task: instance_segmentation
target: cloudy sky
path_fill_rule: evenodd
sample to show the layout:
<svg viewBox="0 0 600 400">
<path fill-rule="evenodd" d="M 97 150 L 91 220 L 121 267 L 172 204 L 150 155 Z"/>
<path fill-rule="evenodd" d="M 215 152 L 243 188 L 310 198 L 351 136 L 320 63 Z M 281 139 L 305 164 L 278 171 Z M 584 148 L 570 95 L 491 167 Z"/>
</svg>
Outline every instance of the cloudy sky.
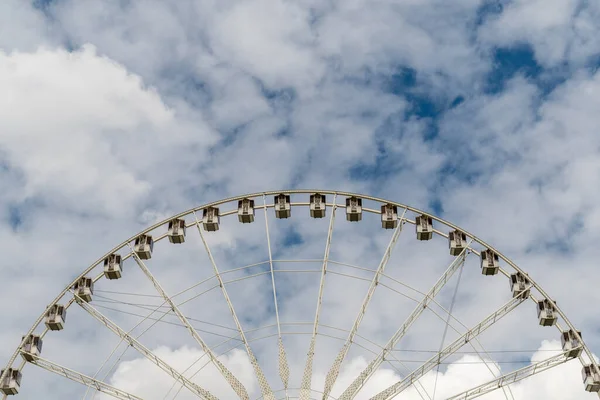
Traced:
<svg viewBox="0 0 600 400">
<path fill-rule="evenodd" d="M 0 2 L 0 278 L 0 366 L 10 358 L 21 337 L 63 287 L 106 252 L 149 225 L 192 207 L 230 196 L 270 190 L 312 188 L 358 192 L 393 200 L 432 212 L 486 240 L 526 270 L 561 306 L 595 353 L 600 353 L 597 280 L 600 255 L 600 207 L 597 200 L 600 177 L 600 2 L 579 0 L 5 0 Z M 264 213 L 258 209 L 255 224 L 240 225 L 234 216 L 224 218 L 217 234 L 188 229 L 188 240 L 181 247 L 160 241 L 147 265 L 170 295 L 200 284 L 177 297 L 181 308 L 211 347 L 236 334 L 237 328 L 204 246 L 203 237 L 227 283 L 225 288 L 276 398 L 286 396 L 278 371 L 277 334 Z M 326 376 L 351 327 L 393 232 L 381 230 L 377 215 L 366 215 L 360 224 L 346 223 L 343 209 L 337 209 L 330 259 L 365 269 L 336 264 L 326 277 L 322 321 L 319 332 L 312 377 L 313 398 L 321 398 Z M 439 305 L 427 310 L 397 347 L 396 360 L 384 363 L 356 398 L 366 399 L 400 380 L 429 357 L 511 299 L 509 285 L 504 276 L 482 277 L 475 254 L 468 257 L 464 267 L 439 294 Z M 331 394 L 337 398 L 374 356 L 375 345 L 384 345 L 452 261 L 444 238 L 417 243 L 412 225 L 406 225 L 386 269 L 387 288 L 378 287 Z M 533 302 L 526 302 L 480 337 L 486 352 L 468 346 L 397 397 L 408 400 L 445 398 L 505 373 L 552 356 L 560 345 L 557 329 L 538 327 Z M 46 335 L 42 356 L 147 399 L 196 398 L 147 361 L 78 306 L 69 308 L 66 330 Z M 304 273 L 275 273 L 284 344 L 290 370 L 289 395 L 295 397 L 302 378 L 316 308 L 321 264 L 317 261 L 279 262 L 276 270 L 311 270 Z M 238 398 L 211 363 L 202 368 L 208 357 L 171 312 L 158 323 L 148 319 L 132 330 L 150 350 L 188 376 L 219 398 Z M 163 303 L 134 260 L 128 259 L 123 280 L 97 282 L 93 306 L 128 330 Z M 306 208 L 297 208 L 289 220 L 275 220 L 272 209 L 267 216 L 274 260 L 322 260 L 330 218 L 310 219 Z M 584 392 L 577 360 L 483 398 L 581 400 L 597 398 Z M 32 366 L 26 366 L 20 398 L 105 398 L 81 386 Z M 215 350 L 223 364 L 239 378 L 253 400 L 262 394 L 247 352 L 238 337 Z M 452 306 L 456 317 L 445 335 L 446 310 Z M 487 367 L 481 358 L 497 360 Z M 307 202 L 305 194 L 292 199 Z"/>
</svg>

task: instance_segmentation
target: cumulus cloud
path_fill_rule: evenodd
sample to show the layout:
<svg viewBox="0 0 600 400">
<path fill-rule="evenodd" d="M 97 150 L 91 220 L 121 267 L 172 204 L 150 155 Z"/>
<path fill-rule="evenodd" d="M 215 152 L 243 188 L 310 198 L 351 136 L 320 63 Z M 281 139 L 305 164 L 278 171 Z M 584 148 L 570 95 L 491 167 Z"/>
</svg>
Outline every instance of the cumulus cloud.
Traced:
<svg viewBox="0 0 600 400">
<path fill-rule="evenodd" d="M 181 387 L 154 364 L 146 359 L 137 359 L 121 363 L 109 381 L 112 385 L 146 399 L 163 398 L 169 391 L 173 397 Z M 179 371 L 185 371 L 191 364 L 195 365 L 192 371 L 207 363 L 208 359 L 205 353 L 196 349 L 184 347 L 174 350 L 164 347 L 153 349 L 155 355 Z M 213 364 L 209 364 L 190 380 L 221 399 L 234 399 L 238 398 L 231 388 Z M 252 367 L 245 353 L 240 350 L 235 350 L 230 354 L 218 359 L 235 375 L 248 391 L 252 396 L 256 389 Z M 185 399 L 196 399 L 196 395 L 183 388 L 178 398 Z M 97 398 L 108 399 L 112 397 L 103 395 Z M 184 376 L 189 377 L 192 373 L 188 373 Z"/>
<path fill-rule="evenodd" d="M 598 36 L 600 25 L 597 18 L 600 12 L 600 8 L 596 2 L 590 1 L 565 0 L 541 1 L 524 1 L 520 0 L 504 4 L 502 12 L 489 18 L 489 23 L 482 28 L 482 38 L 494 44 L 502 46 L 525 45 L 532 45 L 536 58 L 542 65 L 549 67 L 556 67 L 566 60 L 577 65 L 585 64 L 590 58 L 596 55 L 599 47 Z"/>
<path fill-rule="evenodd" d="M 22 189 L 13 193 L 17 202 L 32 198 L 43 198 L 44 202 L 54 202 L 68 206 L 72 210 L 90 212 L 89 206 L 99 213 L 117 214 L 135 205 L 151 192 L 147 175 L 157 169 L 157 163 L 173 158 L 167 150 L 181 145 L 189 131 L 189 122 L 177 115 L 174 110 L 165 105 L 154 89 L 145 87 L 141 78 L 128 72 L 123 66 L 112 60 L 98 55 L 94 46 L 88 45 L 75 52 L 42 48 L 33 53 L 13 52 L 0 54 L 1 84 L 3 88 L 0 98 L 1 134 L 0 144 L 7 167 L 20 173 Z M 205 129 L 205 135 L 192 140 L 211 141 L 211 132 Z M 148 155 L 161 148 L 163 155 L 151 160 Z M 193 143 L 186 141 L 186 147 Z M 174 158 L 175 163 L 182 161 Z"/>
<path fill-rule="evenodd" d="M 395 398 L 400 400 L 419 400 L 424 396 L 432 396 L 435 387 L 436 398 L 447 398 L 495 379 L 485 363 L 496 373 L 506 373 L 501 366 L 493 360 L 480 358 L 474 355 L 464 355 L 438 372 L 434 370 L 428 373 L 419 380 L 419 385 L 414 385 Z M 574 360 L 531 378 L 510 385 L 510 392 L 515 400 L 575 400 L 596 398 L 596 394 L 583 392 L 580 376 L 581 364 Z M 173 385 L 173 380 L 147 359 L 137 359 L 121 363 L 109 381 L 114 386 L 149 400 L 163 398 Z M 221 357 L 221 361 L 238 377 L 252 395 L 257 389 L 251 366 L 246 354 L 240 350 L 235 350 L 227 357 Z M 153 350 L 155 354 L 178 370 L 183 371 L 199 359 L 203 360 L 207 358 L 201 351 L 186 347 L 175 350 L 163 347 Z M 216 369 L 210 364 L 191 380 L 222 399 L 237 398 Z M 367 400 L 402 379 L 394 370 L 382 366 L 369 380 L 356 397 L 357 400 Z M 346 361 L 331 395 L 338 398 L 342 392 L 369 363 L 363 356 Z M 559 341 L 543 341 L 538 350 L 531 356 L 530 363 L 537 363 L 558 354 Z M 480 397 L 487 400 L 502 400 L 507 395 L 501 390 L 497 390 Z M 313 377 L 313 388 L 321 388 L 325 381 L 325 373 L 316 373 Z M 186 399 L 195 397 L 184 389 L 178 398 Z M 179 385 L 171 392 L 173 396 Z M 108 396 L 98 396 L 104 400 Z"/>
<path fill-rule="evenodd" d="M 173 115 L 161 102 L 156 94 L 143 88 L 139 78 L 131 75 L 113 61 L 97 56 L 93 47 L 89 46 L 74 54 L 63 50 L 41 49 L 34 53 L 1 53 L 0 64 L 2 93 L 0 100 L 2 134 L 0 141 L 8 167 L 22 172 L 23 188 L 17 201 L 32 197 L 44 197 L 45 201 L 57 201 L 76 210 L 82 196 L 90 196 L 94 205 L 103 212 L 114 213 L 136 201 L 148 191 L 148 186 L 144 179 L 131 171 L 122 155 L 128 151 L 117 144 L 134 130 L 143 129 L 150 133 L 171 121 Z M 147 140 L 153 140 L 152 135 L 147 135 Z"/>
</svg>

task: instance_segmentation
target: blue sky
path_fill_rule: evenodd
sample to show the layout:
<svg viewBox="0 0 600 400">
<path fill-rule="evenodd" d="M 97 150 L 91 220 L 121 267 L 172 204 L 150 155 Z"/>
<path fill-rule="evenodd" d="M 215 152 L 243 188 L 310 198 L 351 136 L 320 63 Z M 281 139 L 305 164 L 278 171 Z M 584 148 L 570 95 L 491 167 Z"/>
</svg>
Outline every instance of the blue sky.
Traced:
<svg viewBox="0 0 600 400">
<path fill-rule="evenodd" d="M 304 0 L 215 0 L 143 1 L 7 0 L 0 5 L 0 194 L 0 245 L 8 263 L 0 264 L 0 281 L 10 281 L 0 299 L 26 298 L 26 307 L 8 312 L 0 329 L 0 365 L 49 300 L 76 274 L 116 244 L 158 220 L 203 203 L 242 193 L 288 188 L 321 188 L 360 192 L 398 201 L 436 213 L 492 243 L 526 270 L 556 298 L 572 320 L 586 332 L 598 332 L 600 323 L 592 306 L 599 300 L 595 288 L 600 230 L 600 208 L 596 203 L 600 178 L 600 114 L 600 3 L 580 0 L 445 1 L 377 0 L 328 1 Z M 314 222 L 294 209 L 292 221 L 272 221 L 275 257 L 322 257 L 328 218 Z M 227 221 L 209 240 L 216 256 L 228 269 L 265 260 L 263 221 L 243 228 Z M 365 225 L 340 224 L 334 255 L 342 261 L 376 267 L 390 234 L 377 229 L 378 221 L 366 217 Z M 268 279 L 231 289 L 242 311 L 255 309 L 256 315 L 242 317 L 245 324 L 256 326 L 274 318 L 271 301 Z M 282 279 L 282 299 L 299 313 L 293 317 L 312 319 L 318 278 Z M 159 272 L 169 290 L 178 291 L 178 283 L 196 280 L 194 250 L 170 251 L 156 261 L 180 267 Z M 382 294 L 364 332 L 384 341 L 398 312 L 412 307 L 410 303 L 398 305 Z M 397 264 L 447 264 L 445 242 L 437 256 L 407 240 L 398 244 L 399 252 L 418 252 L 394 259 Z M 328 300 L 334 322 L 353 319 L 367 286 L 351 286 L 361 296 Z M 176 363 L 196 357 L 199 349 L 177 332 L 173 344 L 159 350 Z M 469 322 L 490 293 L 473 280 L 470 293 L 458 312 Z M 290 339 L 286 344 L 298 380 L 307 343 Z M 443 268 L 399 277 L 425 291 Z M 228 354 L 228 361 L 257 390 L 244 352 Z M 523 332 L 524 341 L 532 350 L 552 348 L 551 335 Z M 316 364 L 314 382 L 321 383 L 337 350 L 332 344 Z M 65 334 L 75 351 L 90 341 L 76 333 L 95 330 L 92 320 Z M 357 351 L 349 356 L 342 381 L 355 375 L 367 356 Z M 584 399 L 576 367 L 575 377 L 562 385 L 577 388 L 576 394 L 555 394 L 559 399 Z M 215 312 L 196 318 L 226 318 L 229 314 L 221 297 L 214 295 Z M 142 379 L 120 370 L 105 378 L 115 384 Z M 515 398 L 529 398 L 532 383 L 516 387 Z M 62 396 L 82 396 L 76 386 L 60 385 Z M 365 396 L 391 380 L 384 370 Z M 72 364 L 92 374 L 100 360 Z M 488 338 L 494 347 L 509 348 L 499 333 Z M 54 381 L 44 378 L 27 394 L 33 396 Z M 111 340 L 98 345 L 97 357 L 110 352 Z M 588 333 L 589 346 L 597 353 L 600 340 Z M 503 299 L 508 285 L 503 281 L 493 299 Z M 417 328 L 421 333 L 436 325 L 434 317 Z M 271 347 L 258 343 L 259 357 L 267 357 Z M 406 339 L 414 346 L 425 345 L 417 334 Z M 147 340 L 154 346 L 164 345 L 158 334 Z M 132 355 L 127 359 L 142 369 L 146 366 Z M 448 305 L 451 288 L 440 300 Z M 508 325 L 498 332 L 514 332 Z M 421 398 L 413 391 L 406 398 Z"/>
</svg>

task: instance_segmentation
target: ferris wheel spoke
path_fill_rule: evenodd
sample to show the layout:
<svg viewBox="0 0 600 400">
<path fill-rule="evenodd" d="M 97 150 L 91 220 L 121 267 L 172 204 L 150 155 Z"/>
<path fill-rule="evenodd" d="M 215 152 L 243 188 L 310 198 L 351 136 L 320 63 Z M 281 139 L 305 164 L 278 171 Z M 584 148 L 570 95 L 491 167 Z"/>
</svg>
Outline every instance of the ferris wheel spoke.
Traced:
<svg viewBox="0 0 600 400">
<path fill-rule="evenodd" d="M 217 278 L 223 294 L 233 318 L 241 339 L 243 343 L 250 361 L 253 367 L 262 395 L 265 400 L 275 400 L 275 397 L 271 388 L 252 350 L 250 345 L 247 340 L 245 333 L 237 316 L 237 314 L 229 296 L 224 283 L 209 246 L 200 227 L 200 223 L 195 212 L 193 212 L 196 222 L 196 227 L 213 268 L 216 278 Z"/>
<path fill-rule="evenodd" d="M 325 383 L 323 400 L 329 396 L 338 376 L 343 362 L 348 352 L 360 325 L 364 317 L 369 304 L 378 285 L 380 279 L 385 270 L 387 264 L 391 256 L 391 253 L 403 229 L 405 215 L 407 211 L 406 207 L 402 214 L 375 273 L 367 293 L 360 308 L 351 330 L 345 343 L 338 354 L 332 366 L 327 374 Z"/>
<path fill-rule="evenodd" d="M 391 353 L 396 344 L 405 336 L 409 329 L 433 300 L 458 269 L 464 265 L 467 254 L 467 249 L 470 244 L 470 242 L 456 259 L 455 258 L 444 273 L 438 280 L 406 319 L 400 328 L 393 335 L 376 358 L 371 361 L 367 366 L 346 389 L 339 398 L 345 400 L 353 399 L 359 391 L 377 370 L 384 360 L 387 354 Z M 449 316 L 452 313 L 448 312 Z"/>
<path fill-rule="evenodd" d="M 173 367 L 157 356 L 154 353 L 125 331 L 118 325 L 93 307 L 88 303 L 77 297 L 77 302 L 80 307 L 122 339 L 126 341 L 134 348 L 154 364 L 156 365 L 176 380 L 180 381 L 187 388 L 201 398 L 207 400 L 218 400 L 214 395 L 192 382 L 181 374 Z"/>
<path fill-rule="evenodd" d="M 66 378 L 111 396 L 118 399 L 127 400 L 142 400 L 142 398 L 129 393 L 123 390 L 114 387 L 96 379 L 88 376 L 84 374 L 65 367 L 43 358 L 32 355 L 27 355 L 33 359 L 29 363 Z"/>
<path fill-rule="evenodd" d="M 480 359 L 482 359 L 486 367 L 493 377 L 497 377 L 501 372 L 497 365 L 492 362 L 494 361 L 486 361 L 486 357 L 482 357 L 482 354 L 491 360 L 492 358 L 485 348 L 476 337 L 473 341 L 469 341 L 469 345 Z M 432 298 L 432 303 L 436 305 L 447 317 L 446 319 L 431 307 L 428 307 L 429 311 L 441 321 L 443 322 L 450 321 L 454 321 L 468 331 L 468 327 L 452 314 L 434 298 Z M 408 288 L 425 297 L 428 295 L 386 274 L 381 275 L 395 283 Z M 418 303 L 419 301 L 392 287 L 383 283 L 380 283 L 381 286 L 385 287 L 394 292 Z M 509 395 L 514 399 L 510 387 L 504 387 L 503 391 L 506 399 L 509 400 Z M 451 322 L 447 325 L 456 333 L 460 335 L 461 333 Z M 394 355 L 393 352 L 389 352 L 388 356 Z M 481 349 L 481 351 L 474 345 L 477 344 Z"/>
<path fill-rule="evenodd" d="M 481 343 L 478 338 L 469 341 L 468 344 L 486 367 L 493 377 L 498 377 L 498 374 L 501 374 L 501 371 L 497 364 L 492 361 L 492 358 L 485 348 Z M 447 310 L 438 303 L 434 302 L 448 315 L 449 319 L 455 320 L 459 325 L 468 330 L 468 327 L 465 325 Z M 514 399 L 514 394 L 513 396 L 510 386 L 502 387 L 506 400 L 509 400 L 509 396 Z M 444 318 L 431 308 L 428 310 L 441 320 L 444 321 Z M 461 332 L 449 323 L 448 322 L 448 327 L 460 336 Z M 473 342 L 474 342 L 483 350 L 479 351 Z M 486 355 L 487 359 L 481 355 Z"/>
<path fill-rule="evenodd" d="M 328 265 L 335 218 L 337 207 L 336 200 L 338 194 L 334 194 L 332 205 L 332 210 L 329 223 L 325 249 L 321 273 L 320 283 L 313 327 L 309 348 L 300 388 L 300 400 L 306 400 L 310 397 L 312 392 L 311 389 L 312 375 L 316 337 L 318 329 L 325 282 L 325 277 Z"/>
<path fill-rule="evenodd" d="M 249 396 L 246 389 L 230 370 L 219 361 L 213 352 L 203 339 L 200 336 L 196 329 L 192 326 L 187 318 L 180 310 L 170 297 L 169 297 L 142 260 L 133 251 L 133 257 L 146 276 L 150 279 L 156 289 L 170 306 L 172 310 L 186 327 L 192 336 L 201 347 L 204 352 L 209 356 L 213 364 L 242 400 L 249 400 Z"/>
<path fill-rule="evenodd" d="M 543 372 L 552 368 L 563 364 L 572 359 L 568 357 L 568 352 L 564 352 L 527 366 L 512 372 L 503 375 L 495 379 L 448 398 L 445 400 L 468 400 L 476 398 L 519 381 L 526 379 L 536 374 Z"/>
<path fill-rule="evenodd" d="M 286 400 L 289 396 L 288 391 L 290 370 L 281 334 L 281 328 L 275 280 L 271 244 L 269 226 L 266 196 L 263 195 L 265 222 L 265 227 L 269 260 L 273 295 L 273 300 L 275 312 L 278 336 L 278 364 L 280 377 L 284 386 Z"/>
<path fill-rule="evenodd" d="M 519 305 L 527 299 L 521 295 L 512 299 L 496 311 L 487 317 L 478 324 L 428 360 L 417 369 L 400 381 L 374 396 L 369 400 L 387 400 L 394 397 L 410 386 L 467 343 L 474 339 L 513 310 Z"/>
</svg>

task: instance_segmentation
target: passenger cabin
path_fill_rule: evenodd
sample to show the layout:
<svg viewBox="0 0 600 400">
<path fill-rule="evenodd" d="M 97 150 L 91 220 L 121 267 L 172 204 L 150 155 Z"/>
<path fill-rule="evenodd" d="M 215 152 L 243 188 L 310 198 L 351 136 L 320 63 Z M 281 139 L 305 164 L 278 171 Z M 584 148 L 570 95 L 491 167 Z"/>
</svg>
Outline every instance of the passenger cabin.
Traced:
<svg viewBox="0 0 600 400">
<path fill-rule="evenodd" d="M 274 204 L 275 214 L 276 218 L 282 219 L 291 217 L 291 204 L 290 195 L 280 194 L 274 197 Z"/>
<path fill-rule="evenodd" d="M 239 222 L 244 223 L 250 223 L 254 222 L 255 216 L 254 204 L 255 204 L 254 200 L 250 199 L 243 199 L 238 202 L 238 216 Z"/>
<path fill-rule="evenodd" d="M 52 331 L 58 331 L 63 329 L 66 321 L 66 309 L 63 305 L 57 304 L 53 304 L 49 309 L 46 314 L 45 319 L 45 324 L 48 329 Z"/>
<path fill-rule="evenodd" d="M 453 256 L 457 256 L 461 254 L 467 245 L 467 239 L 466 234 L 458 230 L 450 232 L 448 237 L 449 243 L 450 254 Z"/>
<path fill-rule="evenodd" d="M 347 221 L 357 222 L 362 220 L 362 199 L 353 196 L 353 197 L 346 198 L 346 217 Z"/>
<path fill-rule="evenodd" d="M 3 393 L 5 395 L 13 395 L 18 394 L 19 389 L 21 384 L 22 374 L 18 369 L 9 368 L 5 377 L 0 383 L 0 393 Z M 3 376 L 4 370 L 0 370 L 0 376 Z"/>
<path fill-rule="evenodd" d="M 433 235 L 433 221 L 431 217 L 425 215 L 421 215 L 416 217 L 415 221 L 416 233 L 418 240 L 428 240 L 432 239 Z"/>
<path fill-rule="evenodd" d="M 135 239 L 134 246 L 134 251 L 137 256 L 142 260 L 147 260 L 151 258 L 153 249 L 154 242 L 152 236 L 147 234 L 142 234 Z"/>
<path fill-rule="evenodd" d="M 203 210 L 203 227 L 205 231 L 218 231 L 220 222 L 219 209 L 218 207 L 208 207 Z"/>
<path fill-rule="evenodd" d="M 38 357 L 41 355 L 43 340 L 39 335 L 33 335 L 33 334 L 26 337 L 24 335 L 22 339 L 26 341 L 25 342 L 22 348 L 22 357 L 27 361 L 33 361 L 36 356 Z"/>
<path fill-rule="evenodd" d="M 318 193 L 310 195 L 310 216 L 314 218 L 321 218 L 325 217 L 326 209 L 326 196 Z"/>
<path fill-rule="evenodd" d="M 529 297 L 530 293 L 530 282 L 528 278 L 519 272 L 512 274 L 509 279 L 513 298 L 520 298 L 525 299 Z"/>
<path fill-rule="evenodd" d="M 582 369 L 582 376 L 585 388 L 586 391 L 591 392 L 600 392 L 600 375 L 595 369 L 593 365 L 585 365 Z"/>
<path fill-rule="evenodd" d="M 106 278 L 112 280 L 121 278 L 122 274 L 122 257 L 118 254 L 111 254 L 105 258 L 104 263 L 104 274 Z"/>
<path fill-rule="evenodd" d="M 381 206 L 381 221 L 383 229 L 394 229 L 398 226 L 398 221 L 397 206 L 390 204 L 385 204 Z"/>
<path fill-rule="evenodd" d="M 481 252 L 481 269 L 483 275 L 496 275 L 499 270 L 499 256 L 493 250 L 487 249 Z"/>
<path fill-rule="evenodd" d="M 185 220 L 177 218 L 172 220 L 168 224 L 168 236 L 170 243 L 180 244 L 185 242 L 186 228 Z"/>
<path fill-rule="evenodd" d="M 544 299 L 539 301 L 538 300 L 537 313 L 539 320 L 539 324 L 542 326 L 554 326 L 557 320 L 555 305 L 555 302 L 548 299 Z"/>
<path fill-rule="evenodd" d="M 80 298 L 85 302 L 89 302 L 92 300 L 94 283 L 91 277 L 82 277 L 74 284 L 73 289 L 75 295 Z"/>
<path fill-rule="evenodd" d="M 567 358 L 572 358 L 579 357 L 582 352 L 582 344 L 578 338 L 573 330 L 569 330 L 561 332 L 561 342 L 563 351 L 566 352 Z M 577 334 L 581 337 L 581 332 L 577 330 Z"/>
</svg>

